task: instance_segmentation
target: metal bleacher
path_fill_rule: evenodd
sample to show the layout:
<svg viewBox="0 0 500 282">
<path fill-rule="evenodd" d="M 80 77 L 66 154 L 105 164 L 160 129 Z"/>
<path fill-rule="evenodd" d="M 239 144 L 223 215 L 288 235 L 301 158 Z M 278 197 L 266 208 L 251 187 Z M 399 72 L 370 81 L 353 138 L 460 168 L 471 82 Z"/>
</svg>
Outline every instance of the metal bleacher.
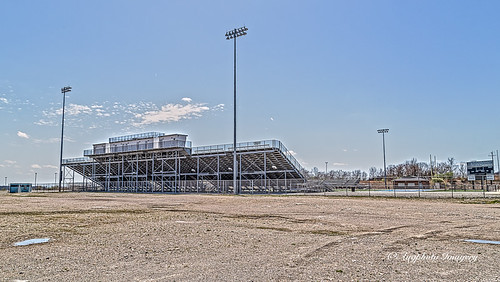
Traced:
<svg viewBox="0 0 500 282">
<path fill-rule="evenodd" d="M 99 144 L 92 149 L 84 152 L 85 157 L 67 159 L 63 160 L 64 167 L 83 176 L 84 182 L 80 189 L 84 191 L 95 191 L 126 192 L 201 193 L 205 192 L 216 193 L 234 193 L 233 176 L 233 144 L 193 147 L 189 141 L 168 141 L 158 144 L 158 136 L 168 137 L 168 135 L 153 134 L 133 138 L 123 137 L 110 138 L 110 144 Z M 288 149 L 279 140 L 265 140 L 250 142 L 238 143 L 236 149 L 239 167 L 237 184 L 238 191 L 242 193 L 271 193 L 290 192 L 295 190 L 305 182 L 303 168 Z M 121 142 L 119 148 L 114 142 Z M 137 143 L 125 143 L 130 140 Z"/>
</svg>

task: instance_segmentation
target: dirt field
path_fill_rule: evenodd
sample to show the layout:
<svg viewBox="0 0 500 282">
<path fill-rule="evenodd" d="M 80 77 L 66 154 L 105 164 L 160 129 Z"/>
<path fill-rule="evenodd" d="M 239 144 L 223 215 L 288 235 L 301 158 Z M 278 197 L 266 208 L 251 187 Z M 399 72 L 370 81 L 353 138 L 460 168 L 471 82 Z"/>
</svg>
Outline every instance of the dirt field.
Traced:
<svg viewBox="0 0 500 282">
<path fill-rule="evenodd" d="M 459 200 L 364 198 L 309 196 L 240 196 L 62 193 L 9 194 L 0 192 L 0 276 L 2 281 L 23 280 L 37 281 L 44 280 L 59 281 L 63 280 L 108 281 L 219 280 L 256 281 L 279 280 L 396 280 L 400 281 L 421 280 L 473 280 L 500 281 L 500 245 L 471 243 L 465 239 L 500 240 L 500 203 L 490 199 Z M 14 243 L 33 238 L 52 238 L 48 243 L 14 247 Z"/>
</svg>

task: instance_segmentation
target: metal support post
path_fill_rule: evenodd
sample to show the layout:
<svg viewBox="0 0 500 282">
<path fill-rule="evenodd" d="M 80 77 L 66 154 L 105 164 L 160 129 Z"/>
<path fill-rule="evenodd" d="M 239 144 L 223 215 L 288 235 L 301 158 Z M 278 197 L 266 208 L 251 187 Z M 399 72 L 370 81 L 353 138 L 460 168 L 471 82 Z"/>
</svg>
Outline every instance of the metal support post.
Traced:
<svg viewBox="0 0 500 282">
<path fill-rule="evenodd" d="M 264 152 L 264 180 L 264 189 L 266 192 L 267 188 L 267 163 L 266 152 Z"/>
<path fill-rule="evenodd" d="M 233 75 L 234 83 L 234 104 L 233 102 L 234 110 L 234 128 L 233 151 L 233 179 L 234 195 L 239 193 L 237 185 L 237 179 L 238 167 L 236 153 L 237 152 L 236 148 L 237 144 L 236 133 L 236 111 L 237 107 L 236 98 L 236 38 L 247 34 L 246 32 L 249 28 L 243 27 L 241 28 L 235 29 L 226 33 L 225 35 L 227 40 L 234 39 L 234 77 Z"/>
<path fill-rule="evenodd" d="M 62 115 L 61 131 L 61 135 L 60 154 L 59 173 L 59 192 L 61 192 L 61 183 L 63 179 L 62 178 L 64 177 L 63 172 L 62 165 L 63 149 L 64 129 L 64 125 L 65 105 L 65 95 L 66 93 L 71 91 L 73 89 L 72 88 L 68 86 L 66 87 L 61 88 L 61 92 L 63 95 Z"/>
</svg>

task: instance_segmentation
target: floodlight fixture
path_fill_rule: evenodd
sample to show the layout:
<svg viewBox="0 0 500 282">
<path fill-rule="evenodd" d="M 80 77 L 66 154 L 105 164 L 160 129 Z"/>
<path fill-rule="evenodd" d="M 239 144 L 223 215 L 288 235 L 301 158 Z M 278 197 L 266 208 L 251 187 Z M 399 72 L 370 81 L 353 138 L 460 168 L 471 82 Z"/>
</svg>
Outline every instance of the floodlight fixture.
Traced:
<svg viewBox="0 0 500 282">
<path fill-rule="evenodd" d="M 236 153 L 237 148 L 236 137 L 236 38 L 247 34 L 248 28 L 245 26 L 238 28 L 225 32 L 226 40 L 234 39 L 234 104 L 234 127 L 233 150 L 233 180 L 234 194 L 239 194 L 237 182 L 238 175 L 238 167 Z"/>
<path fill-rule="evenodd" d="M 73 87 L 67 86 L 62 88 L 61 89 L 61 93 L 66 94 L 64 93 L 71 92 L 72 88 Z"/>
<path fill-rule="evenodd" d="M 246 31 L 248 31 L 248 28 L 244 27 L 240 27 L 242 28 L 237 28 L 227 32 L 226 33 L 225 35 L 227 40 L 229 40 L 238 37 L 243 36 L 247 34 Z"/>
<path fill-rule="evenodd" d="M 63 146 L 64 130 L 64 123 L 65 103 L 65 97 L 67 92 L 71 92 L 72 88 L 73 87 L 67 86 L 62 88 L 61 87 L 61 92 L 63 95 L 62 115 L 62 124 L 61 135 L 60 154 L 59 174 L 59 192 L 61 192 L 61 188 L 62 188 L 61 184 L 63 176 L 62 169 Z"/>
<path fill-rule="evenodd" d="M 376 131 L 379 133 L 388 133 L 389 131 L 389 129 L 380 129 Z"/>
</svg>

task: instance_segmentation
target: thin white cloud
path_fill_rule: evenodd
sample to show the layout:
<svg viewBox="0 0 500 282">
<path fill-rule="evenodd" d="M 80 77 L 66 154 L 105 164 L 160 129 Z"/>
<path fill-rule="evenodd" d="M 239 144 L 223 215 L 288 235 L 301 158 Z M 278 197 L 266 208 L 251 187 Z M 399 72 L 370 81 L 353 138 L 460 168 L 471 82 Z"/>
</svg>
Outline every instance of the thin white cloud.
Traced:
<svg viewBox="0 0 500 282">
<path fill-rule="evenodd" d="M 43 165 L 42 167 L 45 168 L 56 169 L 59 167 L 52 165 Z"/>
<path fill-rule="evenodd" d="M 160 110 L 146 112 L 139 116 L 135 115 L 143 120 L 133 124 L 136 126 L 140 126 L 157 123 L 166 122 L 173 122 L 178 121 L 184 119 L 189 119 L 193 117 L 200 117 L 204 111 L 210 110 L 208 109 L 210 108 L 201 104 L 190 104 L 186 105 L 174 104 L 168 104 L 163 106 Z"/>
<path fill-rule="evenodd" d="M 40 120 L 34 122 L 35 125 L 49 126 L 53 126 L 58 125 L 53 121 L 44 119 L 40 119 Z"/>
<path fill-rule="evenodd" d="M 215 111 L 223 111 L 224 109 L 225 104 L 219 104 L 214 107 L 212 107 L 212 110 Z"/>
<path fill-rule="evenodd" d="M 347 164 L 345 163 L 338 163 L 336 162 L 332 164 L 335 166 L 347 166 Z"/>
<path fill-rule="evenodd" d="M 11 164 L 15 164 L 18 162 L 11 160 L 4 160 L 5 163 L 9 164 L 13 165 Z"/>
<path fill-rule="evenodd" d="M 70 104 L 65 110 L 68 115 L 73 115 L 73 116 L 81 114 L 90 114 L 92 113 L 92 109 L 90 107 L 83 105 L 74 104 Z M 60 110 L 61 114 L 62 113 L 61 111 L 63 110 Z"/>
<path fill-rule="evenodd" d="M 204 103 L 192 103 L 192 98 L 185 97 L 180 100 L 188 103 L 172 103 L 161 106 L 159 106 L 152 102 L 146 102 L 142 101 L 128 104 L 123 104 L 119 102 L 113 102 L 107 101 L 100 103 L 92 103 L 85 105 L 72 104 L 66 107 L 65 125 L 69 127 L 75 127 L 83 129 L 110 128 L 117 125 L 127 125 L 135 127 L 139 127 L 151 124 L 175 122 L 180 120 L 201 117 L 207 111 L 224 111 L 224 104 L 219 104 L 213 107 L 210 107 Z M 60 123 L 60 117 L 63 111 L 56 104 L 50 108 L 42 111 L 42 116 L 33 123 L 37 125 L 56 126 Z M 47 143 L 45 142 L 37 139 L 37 143 Z"/>
<path fill-rule="evenodd" d="M 274 121 L 274 118 L 272 117 L 269 118 L 271 119 L 269 120 Z"/>
<path fill-rule="evenodd" d="M 76 116 L 82 114 L 92 114 L 93 110 L 97 105 L 93 105 L 89 107 L 90 106 L 75 104 L 71 104 L 65 107 L 65 115 L 70 116 Z M 45 111 L 42 111 L 42 114 L 47 117 L 54 117 L 62 115 L 62 110 L 63 109 L 54 107 L 50 109 Z"/>
<path fill-rule="evenodd" d="M 33 142 L 39 144 L 47 144 L 56 143 L 60 142 L 60 138 L 50 138 L 46 139 L 34 139 Z M 67 137 L 65 137 L 65 140 L 67 140 Z"/>
<path fill-rule="evenodd" d="M 33 164 L 32 166 L 31 164 L 31 168 L 36 169 L 41 169 L 42 167 L 41 166 L 37 164 Z"/>
<path fill-rule="evenodd" d="M 6 104 L 10 103 L 9 102 L 7 98 L 1 97 L 0 98 L 0 102 L 2 102 Z"/>
<path fill-rule="evenodd" d="M 17 134 L 17 136 L 21 138 L 28 139 L 30 138 L 28 134 L 24 133 L 25 132 L 18 131 Z"/>
</svg>

